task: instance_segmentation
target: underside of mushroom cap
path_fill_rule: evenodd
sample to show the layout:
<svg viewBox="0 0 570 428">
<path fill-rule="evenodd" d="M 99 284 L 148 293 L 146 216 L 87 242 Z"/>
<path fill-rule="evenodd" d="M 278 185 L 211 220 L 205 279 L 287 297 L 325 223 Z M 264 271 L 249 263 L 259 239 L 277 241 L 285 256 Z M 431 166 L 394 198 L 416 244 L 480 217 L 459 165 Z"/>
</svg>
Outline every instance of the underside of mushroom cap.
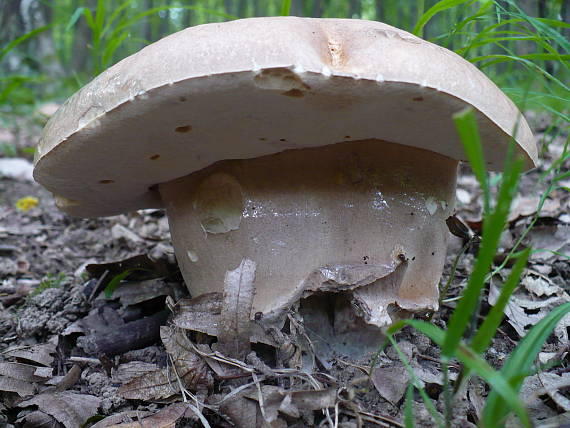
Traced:
<svg viewBox="0 0 570 428">
<path fill-rule="evenodd" d="M 322 146 L 345 141 L 379 139 L 432 151 L 462 161 L 465 155 L 450 116 L 467 106 L 477 112 L 488 169 L 500 170 L 511 135 L 517 139 L 517 151 L 531 167 L 536 159 L 536 150 L 529 127 L 514 105 L 486 76 L 465 60 L 449 51 L 382 23 L 358 20 L 277 17 L 250 19 L 190 28 L 156 42 L 107 70 L 67 101 L 47 125 L 37 150 L 35 178 L 56 195 L 60 207 L 71 214 L 81 216 L 105 216 L 141 208 L 163 206 L 154 185 L 187 175 L 223 159 L 248 159 L 294 149 Z"/>
</svg>

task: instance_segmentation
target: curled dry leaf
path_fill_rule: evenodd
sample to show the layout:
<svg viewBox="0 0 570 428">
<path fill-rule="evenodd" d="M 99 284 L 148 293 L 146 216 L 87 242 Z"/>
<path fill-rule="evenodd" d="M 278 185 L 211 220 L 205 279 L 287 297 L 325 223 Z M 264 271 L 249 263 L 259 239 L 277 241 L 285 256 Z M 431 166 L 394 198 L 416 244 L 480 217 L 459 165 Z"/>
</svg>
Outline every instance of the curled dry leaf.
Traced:
<svg viewBox="0 0 570 428">
<path fill-rule="evenodd" d="M 143 362 L 139 361 L 134 361 L 122 364 L 121 364 L 115 369 L 112 370 L 112 382 L 124 384 L 129 382 L 142 374 L 152 372 L 158 370 L 159 368 L 156 364 Z"/>
<path fill-rule="evenodd" d="M 118 298 L 123 306 L 135 305 L 155 298 L 160 296 L 175 295 L 171 285 L 160 279 L 151 279 L 146 281 L 128 282 L 124 283 L 114 291 L 112 297 L 113 299 Z"/>
<path fill-rule="evenodd" d="M 166 407 L 154 414 L 149 414 L 149 412 L 124 412 L 118 415 L 114 415 L 102 420 L 90 428 L 174 428 L 177 421 L 183 417 L 189 406 L 184 403 L 176 403 Z"/>
<path fill-rule="evenodd" d="M 42 427 L 57 428 L 62 426 L 56 419 L 49 415 L 41 411 L 37 410 L 32 412 L 23 411 L 20 413 L 16 423 L 20 424 L 25 427 Z"/>
<path fill-rule="evenodd" d="M 164 399 L 180 392 L 179 386 L 177 382 L 176 377 L 172 369 L 168 368 L 164 368 L 143 375 L 135 378 L 126 384 L 121 386 L 117 391 L 118 395 L 126 399 L 149 401 Z"/>
<path fill-rule="evenodd" d="M 31 406 L 37 406 L 43 412 L 51 416 L 61 423 L 67 428 L 75 428 L 83 426 L 87 419 L 96 414 L 101 402 L 100 398 L 91 395 L 79 394 L 67 391 L 56 393 L 44 393 L 36 396 L 19 404 L 20 408 Z"/>
<path fill-rule="evenodd" d="M 526 296 L 517 293 L 512 295 L 504 311 L 509 323 L 522 338 L 525 335 L 528 329 L 537 323 L 550 311 L 555 307 L 564 303 L 570 301 L 570 297 L 564 292 L 559 296 L 554 296 L 538 300 L 533 300 Z M 494 305 L 500 294 L 500 287 L 496 284 L 496 280 L 493 278 L 490 286 L 488 300 L 490 305 Z M 566 338 L 567 334 L 561 332 L 570 321 L 565 317 L 554 330 L 557 335 Z M 564 342 L 568 341 L 565 338 Z"/>
<path fill-rule="evenodd" d="M 410 379 L 409 373 L 402 363 L 396 363 L 395 365 L 383 367 L 377 367 L 373 370 L 371 378 L 376 389 L 381 396 L 392 404 L 398 403 L 402 398 L 407 389 L 407 385 Z"/>
<path fill-rule="evenodd" d="M 221 316 L 223 293 L 215 292 L 203 294 L 191 299 L 182 299 L 177 302 L 173 309 L 174 315 L 171 321 L 176 326 L 188 330 L 207 334 L 211 336 L 218 336 Z M 254 343 L 263 343 L 269 345 L 276 346 L 275 342 L 271 336 L 267 334 L 261 325 L 257 322 L 251 321 L 250 326 L 251 335 L 249 340 Z"/>
<path fill-rule="evenodd" d="M 192 351 L 192 344 L 183 331 L 175 328 L 167 327 L 161 327 L 161 338 L 168 354 L 172 359 L 176 372 L 188 389 L 196 390 L 202 385 L 209 388 L 213 385 L 213 380 L 207 364 L 201 357 Z"/>
<path fill-rule="evenodd" d="M 247 259 L 243 259 L 238 267 L 234 270 L 226 272 L 224 283 L 223 302 L 221 314 L 221 321 L 219 326 L 218 341 L 219 351 L 225 355 L 242 360 L 250 351 L 250 319 L 253 302 L 255 274 L 256 270 L 256 263 Z"/>
<path fill-rule="evenodd" d="M 211 387 L 213 379 L 208 367 L 202 358 L 191 351 L 192 347 L 190 342 L 183 332 L 174 328 L 161 327 L 161 337 L 168 353 L 171 357 L 174 367 L 170 365 L 166 368 L 161 369 L 146 373 L 133 379 L 118 389 L 118 394 L 124 398 L 148 401 L 167 398 L 180 392 L 178 377 L 185 388 L 195 391 L 201 387 Z"/>
<path fill-rule="evenodd" d="M 18 360 L 22 360 L 44 366 L 49 367 L 53 364 L 55 358 L 51 355 L 55 352 L 55 345 L 49 343 L 42 344 L 24 347 L 11 348 L 5 351 L 4 355 L 8 357 L 12 357 Z"/>
<path fill-rule="evenodd" d="M 31 383 L 17 379 L 5 376 L 0 376 L 0 391 L 7 392 L 12 392 L 16 393 L 21 397 L 25 397 L 31 395 L 35 393 L 35 386 Z"/>
<path fill-rule="evenodd" d="M 257 401 L 260 406 L 263 405 L 263 413 L 267 422 L 271 422 L 277 419 L 279 413 L 295 418 L 299 418 L 303 412 L 320 410 L 334 407 L 337 401 L 337 395 L 338 391 L 334 388 L 330 388 L 319 390 L 309 390 L 287 391 L 279 387 L 268 385 L 261 386 L 261 393 L 263 400 L 263 404 L 260 403 L 259 391 L 254 388 L 249 389 L 245 396 L 249 399 Z"/>
</svg>

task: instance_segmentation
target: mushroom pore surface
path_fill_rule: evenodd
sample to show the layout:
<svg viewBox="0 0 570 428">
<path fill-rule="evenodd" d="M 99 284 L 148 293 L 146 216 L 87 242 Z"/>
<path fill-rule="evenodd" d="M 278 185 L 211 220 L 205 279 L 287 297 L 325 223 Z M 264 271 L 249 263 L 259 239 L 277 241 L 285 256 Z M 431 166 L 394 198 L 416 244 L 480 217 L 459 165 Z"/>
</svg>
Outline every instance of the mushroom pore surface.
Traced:
<svg viewBox="0 0 570 428">
<path fill-rule="evenodd" d="M 273 314 L 316 291 L 322 291 L 318 284 L 310 283 L 316 271 L 320 272 L 328 292 L 357 287 L 371 292 L 369 313 L 364 317 L 372 324 L 381 325 L 389 323 L 389 308 L 417 311 L 437 309 L 437 287 L 444 261 L 448 233 L 445 220 L 453 211 L 458 161 L 432 152 L 378 140 L 365 140 L 334 144 L 323 147 L 287 151 L 254 159 L 221 161 L 195 173 L 160 185 L 159 190 L 166 207 L 177 258 L 187 285 L 193 296 L 212 291 L 222 291 L 226 271 L 235 269 L 245 257 L 256 262 L 254 312 Z M 375 280 L 374 272 L 387 272 L 385 278 Z M 392 275 L 396 265 L 401 267 L 399 275 Z M 332 272 L 340 273 L 340 277 L 328 277 Z"/>
</svg>

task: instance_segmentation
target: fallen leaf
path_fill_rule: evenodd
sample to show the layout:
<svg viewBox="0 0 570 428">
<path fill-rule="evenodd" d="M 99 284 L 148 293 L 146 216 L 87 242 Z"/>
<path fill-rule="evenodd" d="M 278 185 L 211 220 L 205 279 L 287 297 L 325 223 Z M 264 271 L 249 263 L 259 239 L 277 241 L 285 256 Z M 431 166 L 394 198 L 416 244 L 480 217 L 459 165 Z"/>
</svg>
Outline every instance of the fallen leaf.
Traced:
<svg viewBox="0 0 570 428">
<path fill-rule="evenodd" d="M 131 410 L 114 414 L 103 419 L 94 424 L 89 428 L 108 428 L 116 426 L 124 423 L 128 423 L 136 421 L 152 414 L 152 412 L 139 410 Z"/>
<path fill-rule="evenodd" d="M 43 428 L 41 427 L 57 428 L 62 426 L 56 419 L 49 415 L 41 411 L 37 410 L 31 412 L 21 411 L 15 423 L 22 424 L 18 426 L 29 427 L 34 427 Z"/>
<path fill-rule="evenodd" d="M 3 352 L 6 357 L 12 357 L 17 359 L 35 363 L 41 365 L 48 367 L 52 365 L 54 361 L 53 353 L 55 353 L 56 347 L 50 343 L 42 344 L 23 347 L 11 348 Z"/>
<path fill-rule="evenodd" d="M 138 417 L 136 421 L 134 420 L 121 422 L 121 421 L 116 422 L 117 418 L 113 417 L 106 418 L 91 427 L 92 428 L 175 428 L 177 421 L 183 417 L 188 407 L 188 405 L 184 403 L 174 403 L 162 409 L 158 412 L 154 414 L 148 415 L 148 411 L 143 413 L 147 414 L 143 417 Z M 132 414 L 135 412 L 129 412 L 129 419 L 140 415 Z M 124 413 L 122 417 L 126 416 Z"/>
<path fill-rule="evenodd" d="M 204 360 L 198 355 L 192 351 L 192 344 L 183 331 L 175 328 L 163 326 L 160 332 L 162 341 L 166 349 L 167 353 L 171 356 L 176 372 L 181 379 L 185 387 L 191 390 L 195 391 L 202 385 L 210 387 L 214 384 L 208 367 Z"/>
<path fill-rule="evenodd" d="M 112 299 L 116 299 L 118 298 L 123 306 L 135 305 L 155 298 L 161 296 L 174 295 L 172 288 L 168 283 L 160 279 L 149 279 L 151 280 L 139 281 L 130 281 L 122 283 L 121 286 L 115 289 L 112 295 Z"/>
<path fill-rule="evenodd" d="M 39 367 L 31 365 L 13 362 L 0 362 L 0 375 L 10 377 L 12 378 L 29 382 L 43 382 L 52 375 L 52 368 L 47 368 L 49 372 L 38 372 Z"/>
<path fill-rule="evenodd" d="M 256 263 L 247 259 L 243 259 L 240 264 L 235 270 L 227 271 L 225 275 L 224 283 L 223 302 L 221 313 L 221 317 L 218 334 L 218 348 L 221 353 L 227 356 L 241 360 L 250 352 L 250 321 L 253 302 L 254 286 L 256 267 Z"/>
<path fill-rule="evenodd" d="M 180 389 L 173 371 L 168 369 L 164 368 L 143 375 L 135 378 L 117 389 L 117 394 L 126 399 L 150 401 L 168 398 L 180 392 Z"/>
<path fill-rule="evenodd" d="M 0 376 L 0 391 L 17 393 L 21 397 L 29 396 L 35 393 L 36 387 L 31 383 L 10 377 L 4 376 Z"/>
<path fill-rule="evenodd" d="M 202 333 L 217 337 L 219 332 L 219 327 L 221 320 L 221 311 L 223 304 L 222 299 L 223 293 L 214 292 L 200 295 L 192 299 L 181 299 L 173 306 L 174 315 L 171 321 L 175 325 L 183 329 Z M 265 332 L 262 326 L 258 322 L 250 321 L 250 342 L 257 343 L 262 343 L 273 346 L 276 346 L 275 340 Z"/>
<path fill-rule="evenodd" d="M 67 428 L 75 428 L 83 426 L 87 419 L 96 414 L 101 402 L 101 399 L 92 395 L 80 394 L 68 391 L 54 393 L 44 393 L 36 396 L 19 404 L 20 408 L 31 406 L 36 406 L 42 411 L 53 417 Z"/>
<path fill-rule="evenodd" d="M 410 377 L 408 372 L 404 365 L 399 362 L 393 365 L 384 367 L 378 367 L 374 368 L 371 378 L 374 385 L 379 394 L 386 400 L 395 405 L 401 400 L 406 391 Z"/>
<path fill-rule="evenodd" d="M 126 363 L 120 364 L 117 368 L 112 370 L 112 381 L 116 383 L 126 384 L 135 378 L 143 374 L 155 371 L 160 368 L 155 364 L 138 361 L 134 361 Z"/>
</svg>

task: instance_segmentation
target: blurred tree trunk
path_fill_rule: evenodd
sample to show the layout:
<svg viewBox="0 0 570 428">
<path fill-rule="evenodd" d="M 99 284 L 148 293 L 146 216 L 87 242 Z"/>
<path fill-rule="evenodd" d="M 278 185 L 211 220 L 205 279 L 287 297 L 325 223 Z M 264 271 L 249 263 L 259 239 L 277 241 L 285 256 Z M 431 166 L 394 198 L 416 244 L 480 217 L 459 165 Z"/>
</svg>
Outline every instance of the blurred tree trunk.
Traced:
<svg viewBox="0 0 570 428">
<path fill-rule="evenodd" d="M 32 68 L 53 78 L 57 78 L 63 76 L 64 72 L 59 60 L 56 50 L 51 31 L 47 30 L 40 33 L 31 40 L 30 46 L 33 54 L 29 56 L 34 60 Z M 23 0 L 19 2 L 20 4 L 20 12 L 22 19 L 25 33 L 49 24 L 51 21 L 51 7 L 46 3 L 36 0 Z M 45 87 L 48 91 L 52 89 L 50 85 Z"/>
<path fill-rule="evenodd" d="M 264 7 L 262 7 L 262 4 L 265 5 L 265 0 L 253 0 L 253 16 L 265 16 L 264 9 Z"/>
<path fill-rule="evenodd" d="M 233 0 L 224 0 L 224 5 L 225 13 L 230 15 L 235 16 L 235 1 Z"/>
<path fill-rule="evenodd" d="M 317 18 L 322 16 L 323 10 L 322 4 L 321 0 L 314 0 L 311 16 Z"/>
<path fill-rule="evenodd" d="M 348 17 L 351 18 L 360 18 L 361 16 L 361 1 L 359 0 L 350 0 L 349 4 L 349 8 Z"/>
<path fill-rule="evenodd" d="M 375 19 L 378 21 L 382 21 L 384 16 L 383 9 L 382 0 L 375 0 L 375 4 L 374 2 L 375 8 Z"/>
<path fill-rule="evenodd" d="M 292 0 L 291 5 L 290 15 L 297 16 L 304 16 L 303 9 L 303 0 Z"/>
<path fill-rule="evenodd" d="M 186 9 L 184 13 L 184 17 L 183 22 L 184 27 L 189 27 L 197 24 L 196 20 L 195 19 L 196 15 L 196 11 L 192 9 Z M 196 6 L 195 1 L 196 0 L 187 0 L 187 6 Z"/>
<path fill-rule="evenodd" d="M 247 0 L 239 0 L 238 7 L 237 15 L 241 18 L 245 18 L 247 15 L 247 8 L 248 4 Z"/>
</svg>

